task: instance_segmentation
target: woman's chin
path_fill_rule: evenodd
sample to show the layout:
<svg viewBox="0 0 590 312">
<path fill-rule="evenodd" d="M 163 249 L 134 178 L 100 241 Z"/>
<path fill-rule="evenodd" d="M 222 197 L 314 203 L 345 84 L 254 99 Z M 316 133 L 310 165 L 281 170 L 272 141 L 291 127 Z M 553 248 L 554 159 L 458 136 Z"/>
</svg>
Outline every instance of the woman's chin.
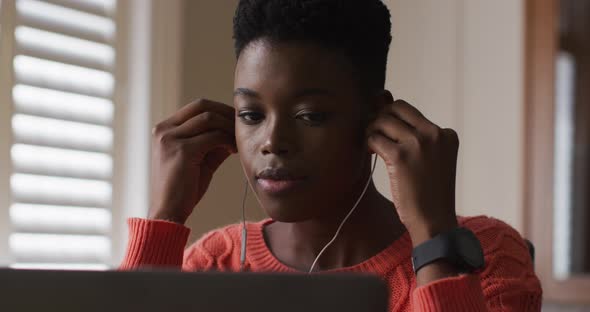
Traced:
<svg viewBox="0 0 590 312">
<path fill-rule="evenodd" d="M 286 207 L 282 206 L 284 207 L 268 208 L 264 209 L 266 213 L 269 217 L 275 221 L 287 223 L 291 223 L 307 221 L 313 217 L 310 214 L 303 211 L 294 207 Z"/>
</svg>

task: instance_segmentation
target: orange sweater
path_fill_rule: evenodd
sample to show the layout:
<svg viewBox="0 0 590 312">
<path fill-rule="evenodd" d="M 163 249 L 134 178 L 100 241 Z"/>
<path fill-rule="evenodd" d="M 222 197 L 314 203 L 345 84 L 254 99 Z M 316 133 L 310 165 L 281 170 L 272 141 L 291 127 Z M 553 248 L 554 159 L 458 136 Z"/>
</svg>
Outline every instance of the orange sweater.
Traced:
<svg viewBox="0 0 590 312">
<path fill-rule="evenodd" d="M 482 216 L 480 217 L 459 217 L 460 225 L 471 229 L 479 239 L 483 247 L 485 258 L 485 269 L 480 273 L 442 279 L 417 288 L 411 262 L 412 244 L 408 232 L 378 254 L 355 266 L 332 270 L 328 272 L 360 272 L 376 274 L 388 284 L 390 291 L 390 311 L 540 311 L 542 292 L 539 280 L 535 275 L 528 249 L 520 235 L 511 227 L 499 220 Z M 186 271 L 216 270 L 221 271 L 240 271 L 240 249 L 241 225 L 232 225 L 210 232 L 188 248 L 184 250 L 190 230 L 186 227 L 172 222 L 131 218 L 128 222 L 130 233 L 127 253 L 119 269 L 125 270 L 143 267 L 176 267 Z M 263 227 L 273 221 L 268 219 L 260 222 L 247 224 L 248 232 L 246 270 L 258 272 L 297 272 L 276 259 L 266 245 L 263 236 Z"/>
</svg>

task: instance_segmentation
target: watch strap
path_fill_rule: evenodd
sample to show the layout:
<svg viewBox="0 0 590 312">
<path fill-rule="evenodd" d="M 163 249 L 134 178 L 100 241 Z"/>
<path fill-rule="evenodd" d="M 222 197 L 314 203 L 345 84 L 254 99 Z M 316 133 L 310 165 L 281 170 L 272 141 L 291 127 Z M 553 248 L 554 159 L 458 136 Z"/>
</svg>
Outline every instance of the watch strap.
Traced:
<svg viewBox="0 0 590 312">
<path fill-rule="evenodd" d="M 413 269 L 415 273 L 424 266 L 440 259 L 449 259 L 453 264 L 457 258 L 455 247 L 449 233 L 442 233 L 414 248 L 412 254 L 412 259 Z"/>
</svg>

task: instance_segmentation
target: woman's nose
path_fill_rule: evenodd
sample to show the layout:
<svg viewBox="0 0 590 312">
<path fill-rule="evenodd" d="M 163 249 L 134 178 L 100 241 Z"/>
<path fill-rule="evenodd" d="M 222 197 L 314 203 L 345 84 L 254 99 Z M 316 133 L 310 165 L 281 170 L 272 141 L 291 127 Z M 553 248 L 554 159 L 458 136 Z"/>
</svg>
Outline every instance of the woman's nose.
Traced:
<svg viewBox="0 0 590 312">
<path fill-rule="evenodd" d="M 294 130 L 293 126 L 282 123 L 276 121 L 272 124 L 268 126 L 264 141 L 262 146 L 261 151 L 263 155 L 271 154 L 280 155 L 284 156 L 284 155 L 292 153 L 294 148 L 293 145 L 292 133 Z"/>
<path fill-rule="evenodd" d="M 271 154 L 280 155 L 285 155 L 289 153 L 289 150 L 286 148 L 281 147 L 271 143 L 267 144 L 265 144 L 265 146 L 262 151 L 263 155 Z"/>
</svg>

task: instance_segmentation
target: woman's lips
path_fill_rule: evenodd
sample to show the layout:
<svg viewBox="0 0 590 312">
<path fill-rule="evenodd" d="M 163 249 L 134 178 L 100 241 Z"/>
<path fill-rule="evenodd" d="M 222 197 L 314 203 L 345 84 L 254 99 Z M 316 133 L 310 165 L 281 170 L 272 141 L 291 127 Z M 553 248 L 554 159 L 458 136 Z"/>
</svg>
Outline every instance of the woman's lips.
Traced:
<svg viewBox="0 0 590 312">
<path fill-rule="evenodd" d="M 304 183 L 304 179 L 277 180 L 260 178 L 256 181 L 259 184 L 263 191 L 275 195 L 282 194 L 293 190 Z"/>
</svg>

